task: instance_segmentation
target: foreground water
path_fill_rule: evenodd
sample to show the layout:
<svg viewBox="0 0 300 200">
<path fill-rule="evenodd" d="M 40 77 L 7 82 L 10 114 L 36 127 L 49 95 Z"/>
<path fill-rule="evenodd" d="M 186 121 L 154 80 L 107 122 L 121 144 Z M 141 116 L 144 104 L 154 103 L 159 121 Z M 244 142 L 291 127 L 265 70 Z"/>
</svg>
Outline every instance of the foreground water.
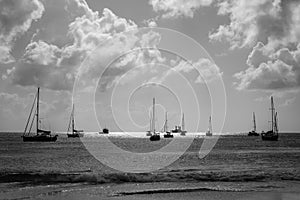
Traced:
<svg viewBox="0 0 300 200">
<path fill-rule="evenodd" d="M 203 159 L 198 158 L 198 153 L 204 138 L 195 138 L 189 149 L 176 161 L 171 165 L 157 171 L 146 173 L 126 173 L 114 170 L 104 165 L 92 156 L 86 149 L 79 138 L 70 139 L 61 134 L 56 143 L 23 143 L 19 133 L 0 133 L 0 199 L 115 199 L 183 199 L 214 199 L 221 195 L 222 199 L 240 199 L 240 194 L 246 199 L 258 199 L 257 194 L 264 199 L 273 199 L 274 192 L 278 192 L 283 199 L 298 199 L 300 191 L 300 134 L 281 134 L 278 142 L 261 141 L 260 137 L 250 137 L 241 135 L 221 136 L 212 151 Z M 168 144 L 171 139 L 163 139 L 157 142 L 150 142 L 148 138 L 120 137 L 116 135 L 109 139 L 120 147 L 128 151 L 141 152 L 150 152 L 158 149 Z M 95 134 L 90 136 L 99 139 L 106 137 Z M 196 198 L 201 194 L 201 198 Z"/>
</svg>

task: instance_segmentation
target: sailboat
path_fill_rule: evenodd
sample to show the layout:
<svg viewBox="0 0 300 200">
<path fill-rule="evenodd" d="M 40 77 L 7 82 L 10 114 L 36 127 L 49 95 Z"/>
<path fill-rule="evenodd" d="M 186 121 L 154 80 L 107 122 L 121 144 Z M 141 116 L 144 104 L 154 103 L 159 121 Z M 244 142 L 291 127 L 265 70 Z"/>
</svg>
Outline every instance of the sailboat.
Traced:
<svg viewBox="0 0 300 200">
<path fill-rule="evenodd" d="M 101 130 L 103 131 L 98 133 L 100 134 L 109 134 L 109 129 L 105 127 Z"/>
<path fill-rule="evenodd" d="M 262 132 L 261 136 L 262 138 L 262 140 L 277 141 L 278 139 L 278 123 L 277 112 L 275 112 L 274 101 L 273 102 L 273 97 L 271 97 L 271 109 L 270 107 L 271 113 L 271 130 L 265 133 L 266 132 Z"/>
<path fill-rule="evenodd" d="M 74 103 L 72 109 L 72 110 L 69 122 L 67 134 L 68 138 L 84 137 L 83 136 L 83 130 L 79 130 L 75 129 L 75 125 L 74 112 L 75 112 Z M 71 132 L 71 133 L 68 132 L 72 131 Z"/>
<path fill-rule="evenodd" d="M 106 126 L 106 124 L 103 129 L 101 129 L 103 130 L 97 133 L 101 134 L 109 134 L 109 130 Z"/>
<path fill-rule="evenodd" d="M 153 105 L 152 120 L 152 124 L 151 122 L 152 126 L 152 131 L 153 131 L 150 137 L 150 141 L 156 141 L 160 140 L 160 134 L 155 131 L 155 98 L 153 98 Z"/>
<path fill-rule="evenodd" d="M 247 136 L 259 136 L 259 133 L 256 132 L 256 125 L 255 114 L 253 111 L 253 130 L 247 134 L 249 135 Z"/>
<path fill-rule="evenodd" d="M 182 122 L 181 126 L 175 126 L 175 129 L 171 130 L 172 133 L 180 133 L 181 136 L 185 136 L 187 131 L 185 129 L 184 112 L 183 114 L 182 117 Z"/>
<path fill-rule="evenodd" d="M 185 130 L 185 126 L 184 113 L 183 114 L 182 119 L 182 123 L 180 135 L 183 136 L 185 136 L 187 131 Z"/>
<path fill-rule="evenodd" d="M 212 126 L 211 115 L 209 118 L 209 124 L 208 129 L 206 133 L 206 136 L 212 136 L 213 135 L 212 132 Z"/>
<path fill-rule="evenodd" d="M 39 128 L 39 121 L 40 123 L 39 114 L 39 102 L 40 88 L 38 87 L 37 93 L 34 99 L 34 101 L 28 118 L 23 135 L 22 137 L 24 142 L 55 142 L 57 139 L 58 135 L 51 135 L 51 131 L 47 130 L 43 130 Z M 36 135 L 30 135 L 33 124 L 35 119 L 36 119 Z M 32 117 L 32 113 L 34 109 L 35 104 L 36 102 L 36 110 L 34 116 Z M 33 118 L 32 119 L 31 124 L 30 122 L 31 118 Z M 30 126 L 29 127 L 29 122 L 30 124 Z"/>
<path fill-rule="evenodd" d="M 146 134 L 146 136 L 152 136 L 151 130 L 152 126 L 152 121 L 151 123 L 152 120 L 150 115 L 149 129 Z"/>
<path fill-rule="evenodd" d="M 163 127 L 163 131 L 165 134 L 164 133 L 164 138 L 173 138 L 174 137 L 173 134 L 172 135 L 170 131 L 168 131 L 168 126 L 167 121 L 168 123 L 167 117 L 167 113 L 166 111 L 165 118 L 165 122 Z"/>
</svg>

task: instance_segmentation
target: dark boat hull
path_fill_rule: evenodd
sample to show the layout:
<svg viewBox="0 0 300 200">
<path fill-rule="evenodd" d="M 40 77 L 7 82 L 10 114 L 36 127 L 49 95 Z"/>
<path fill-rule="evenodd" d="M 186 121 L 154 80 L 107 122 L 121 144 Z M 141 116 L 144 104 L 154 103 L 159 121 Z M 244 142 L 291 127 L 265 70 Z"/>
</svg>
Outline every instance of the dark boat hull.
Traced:
<svg viewBox="0 0 300 200">
<path fill-rule="evenodd" d="M 109 134 L 109 130 L 106 128 L 104 128 L 101 133 L 100 131 L 99 134 Z"/>
<path fill-rule="evenodd" d="M 73 134 L 67 134 L 68 138 L 76 138 L 83 137 L 83 134 L 75 133 Z"/>
<path fill-rule="evenodd" d="M 206 133 L 206 136 L 212 136 L 212 133 Z"/>
<path fill-rule="evenodd" d="M 261 136 L 262 140 L 271 141 L 278 141 L 278 134 L 273 133 L 275 132 L 270 131 L 266 133 L 262 133 Z"/>
<path fill-rule="evenodd" d="M 109 130 L 106 128 L 105 128 L 101 131 L 105 134 L 109 134 Z"/>
<path fill-rule="evenodd" d="M 22 136 L 24 142 L 54 142 L 56 141 L 58 136 L 57 135 L 53 136 L 42 136 L 38 135 L 36 136 Z"/>
<path fill-rule="evenodd" d="M 150 136 L 150 141 L 156 141 L 160 140 L 160 135 L 156 134 Z"/>
<path fill-rule="evenodd" d="M 174 136 L 172 134 L 168 133 L 166 134 L 164 134 L 164 138 L 173 138 Z"/>
<path fill-rule="evenodd" d="M 248 135 L 249 136 L 259 136 L 259 133 L 252 131 L 253 132 L 249 132 Z"/>
</svg>

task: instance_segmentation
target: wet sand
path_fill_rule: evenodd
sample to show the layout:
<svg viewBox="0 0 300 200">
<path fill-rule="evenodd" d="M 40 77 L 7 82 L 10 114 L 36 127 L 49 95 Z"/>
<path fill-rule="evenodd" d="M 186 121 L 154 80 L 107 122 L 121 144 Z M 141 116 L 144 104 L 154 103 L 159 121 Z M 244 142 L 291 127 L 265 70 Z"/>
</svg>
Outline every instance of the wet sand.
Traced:
<svg viewBox="0 0 300 200">
<path fill-rule="evenodd" d="M 123 184 L 85 185 L 77 184 L 46 185 L 35 187 L 25 186 L 18 190 L 15 190 L 13 184 L 5 188 L 11 188 L 8 190 L 0 192 L 0 199 L 23 199 L 68 200 L 96 199 L 107 200 L 179 200 L 183 199 L 188 200 L 199 200 L 203 199 L 208 200 L 218 199 L 231 200 L 272 200 L 276 199 L 285 200 L 300 200 L 300 186 L 298 182 L 291 182 L 287 185 L 282 185 L 276 188 L 262 188 L 258 191 L 254 191 L 248 190 L 241 186 L 242 189 L 231 189 L 231 183 L 161 183 Z M 257 183 L 260 188 L 263 183 Z M 222 187 L 218 187 L 218 185 L 222 185 Z"/>
</svg>

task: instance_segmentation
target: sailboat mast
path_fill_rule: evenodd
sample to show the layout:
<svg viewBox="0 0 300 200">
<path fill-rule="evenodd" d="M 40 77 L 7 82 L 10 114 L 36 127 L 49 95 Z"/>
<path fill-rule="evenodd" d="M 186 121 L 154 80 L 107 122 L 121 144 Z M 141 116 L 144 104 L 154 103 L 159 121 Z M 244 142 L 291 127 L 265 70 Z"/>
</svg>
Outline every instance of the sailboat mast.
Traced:
<svg viewBox="0 0 300 200">
<path fill-rule="evenodd" d="M 253 112 L 253 129 L 255 133 L 256 131 L 256 123 L 255 116 L 255 112 Z"/>
<path fill-rule="evenodd" d="M 275 116 L 275 131 L 277 135 L 278 133 L 278 117 L 276 116 L 278 116 L 276 111 Z"/>
<path fill-rule="evenodd" d="M 209 118 L 209 131 L 212 132 L 212 128 L 211 115 Z"/>
<path fill-rule="evenodd" d="M 73 103 L 71 116 L 72 120 L 72 134 L 74 134 L 74 129 L 75 127 L 74 122 L 75 124 L 74 119 L 74 105 Z"/>
<path fill-rule="evenodd" d="M 149 130 L 151 133 L 152 129 L 152 121 L 151 123 L 152 119 L 152 118 L 151 114 L 152 115 L 150 111 L 150 117 L 149 126 Z"/>
<path fill-rule="evenodd" d="M 167 117 L 167 113 L 166 111 L 165 118 L 165 125 L 164 130 L 165 128 L 164 132 L 167 132 L 168 131 L 168 127 L 167 122 L 168 122 Z"/>
<path fill-rule="evenodd" d="M 152 123 L 153 129 L 153 133 L 155 133 L 155 98 L 153 98 L 153 114 Z"/>
<path fill-rule="evenodd" d="M 274 132 L 274 108 L 273 95 L 271 98 L 271 117 L 272 119 L 271 120 L 272 132 Z"/>
<path fill-rule="evenodd" d="M 185 130 L 185 125 L 184 118 L 184 114 L 183 112 L 182 121 L 182 130 Z"/>
<path fill-rule="evenodd" d="M 37 106 L 36 121 L 36 134 L 38 134 L 39 130 L 39 93 L 40 89 L 38 86 L 37 97 Z"/>
</svg>

